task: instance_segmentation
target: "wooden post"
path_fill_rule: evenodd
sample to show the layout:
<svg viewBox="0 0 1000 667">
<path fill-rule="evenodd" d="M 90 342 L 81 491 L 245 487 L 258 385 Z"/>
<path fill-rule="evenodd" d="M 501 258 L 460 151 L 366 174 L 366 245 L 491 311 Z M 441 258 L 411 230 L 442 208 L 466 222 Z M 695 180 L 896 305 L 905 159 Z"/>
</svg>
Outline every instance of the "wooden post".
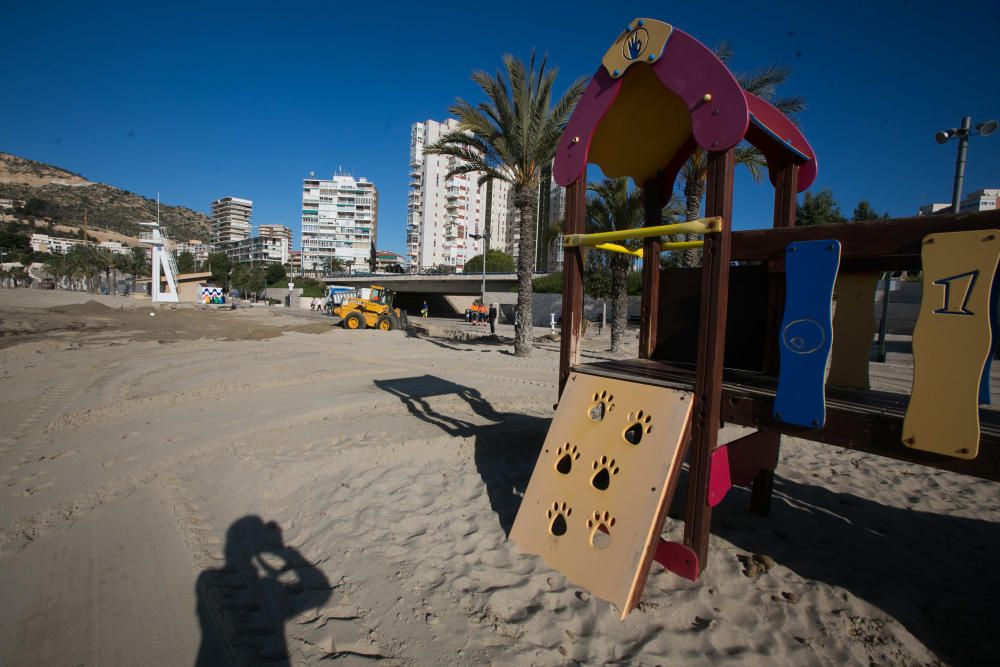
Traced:
<svg viewBox="0 0 1000 667">
<path fill-rule="evenodd" d="M 776 181 L 773 220 L 773 228 L 795 227 L 797 204 L 796 200 L 797 190 L 797 183 L 799 167 L 789 155 L 787 160 L 779 169 Z"/>
<path fill-rule="evenodd" d="M 734 154 L 732 149 L 721 153 L 711 152 L 707 156 L 706 216 L 722 216 L 721 232 L 705 235 L 703 258 L 699 330 L 695 379 L 695 398 L 689 464 L 688 493 L 685 514 L 684 543 L 695 552 L 702 570 L 706 568 L 711 521 L 711 508 L 708 503 L 709 465 L 711 452 L 716 448 L 721 416 L 721 397 L 730 265 Z"/>
<path fill-rule="evenodd" d="M 797 204 L 797 183 L 799 167 L 789 155 L 783 165 L 779 168 L 776 180 L 773 217 L 773 228 L 795 227 Z M 784 281 L 776 274 L 771 274 L 769 281 L 769 289 L 763 372 L 774 376 L 779 372 L 778 351 L 779 330 L 784 308 Z M 759 515 L 766 517 L 769 513 L 773 486 L 774 470 L 761 470 L 752 483 L 750 510 Z M 773 439 L 776 447 L 780 447 L 780 432 L 770 432 L 769 436 Z"/>
<path fill-rule="evenodd" d="M 659 309 L 660 270 L 659 263 L 661 245 L 659 237 L 645 238 L 643 244 L 643 257 L 640 335 L 638 357 L 646 359 L 651 358 L 656 345 L 658 333 L 657 328 Z M 654 177 L 642 190 L 642 197 L 644 213 L 644 226 L 656 226 L 662 224 L 660 197 L 662 182 Z"/>
<path fill-rule="evenodd" d="M 563 273 L 563 289 L 560 352 L 559 393 L 560 397 L 568 377 L 571 367 L 579 363 L 579 346 L 583 313 L 583 246 L 564 248 Z M 565 213 L 564 234 L 582 234 L 585 230 L 586 204 L 586 174 L 584 173 L 567 188 Z"/>
</svg>

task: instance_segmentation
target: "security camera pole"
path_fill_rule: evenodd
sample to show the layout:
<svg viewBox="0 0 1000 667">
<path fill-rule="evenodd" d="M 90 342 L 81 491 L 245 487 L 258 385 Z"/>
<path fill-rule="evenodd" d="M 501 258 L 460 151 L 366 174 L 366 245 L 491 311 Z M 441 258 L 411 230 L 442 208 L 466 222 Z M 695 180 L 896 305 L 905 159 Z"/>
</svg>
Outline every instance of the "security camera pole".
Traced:
<svg viewBox="0 0 1000 667">
<path fill-rule="evenodd" d="M 957 136 L 959 142 L 958 146 L 952 203 L 952 212 L 958 215 L 960 208 L 968 144 L 969 137 L 978 134 L 986 137 L 995 132 L 998 127 L 997 121 L 993 120 L 982 123 L 977 123 L 973 131 L 971 124 L 971 117 L 963 117 L 961 127 L 937 132 L 935 136 L 937 143 L 942 144 Z"/>
<path fill-rule="evenodd" d="M 959 140 L 958 145 L 952 202 L 953 213 L 958 215 L 961 201 L 968 144 L 969 131 L 971 127 L 971 117 L 963 117 L 961 126 L 958 131 Z"/>
</svg>

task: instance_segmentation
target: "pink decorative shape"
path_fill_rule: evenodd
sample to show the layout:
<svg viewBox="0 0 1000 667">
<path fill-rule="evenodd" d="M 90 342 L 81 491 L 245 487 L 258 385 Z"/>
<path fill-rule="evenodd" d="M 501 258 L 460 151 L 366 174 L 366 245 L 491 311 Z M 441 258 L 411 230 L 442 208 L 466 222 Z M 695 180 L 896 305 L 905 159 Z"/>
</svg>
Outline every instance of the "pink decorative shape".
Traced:
<svg viewBox="0 0 1000 667">
<path fill-rule="evenodd" d="M 729 449 L 727 445 L 723 445 L 714 450 L 710 455 L 709 470 L 709 485 L 707 499 L 707 504 L 711 507 L 717 506 L 725 497 L 732 485 L 730 471 Z"/>
<path fill-rule="evenodd" d="M 696 553 L 688 547 L 680 543 L 666 541 L 661 538 L 653 558 L 662 565 L 665 569 L 691 581 L 697 581 L 699 576 L 699 563 Z"/>
<path fill-rule="evenodd" d="M 600 66 L 585 90 L 571 115 L 557 148 L 553 169 L 553 177 L 560 186 L 566 187 L 578 179 L 585 169 L 592 137 L 600 121 L 605 115 L 617 96 L 623 79 L 612 79 L 603 66 Z"/>
<path fill-rule="evenodd" d="M 662 56 L 652 67 L 662 83 L 686 103 L 691 113 L 692 132 L 699 146 L 709 151 L 725 151 L 739 143 L 744 137 L 747 131 L 749 120 L 747 101 L 736 79 L 714 53 L 697 40 L 681 30 L 674 28 L 668 40 Z"/>
<path fill-rule="evenodd" d="M 797 192 L 801 192 L 810 187 L 817 177 L 818 165 L 815 153 L 803 134 L 788 117 L 767 102 L 751 93 L 745 92 L 745 97 L 754 120 L 746 133 L 747 140 L 761 150 L 767 160 L 770 180 L 776 186 L 777 171 L 782 155 L 786 150 L 784 144 L 788 144 L 807 159 L 798 169 Z"/>
<path fill-rule="evenodd" d="M 747 132 L 749 120 L 747 101 L 735 78 L 711 50 L 686 33 L 674 27 L 660 59 L 651 66 L 662 84 L 684 101 L 691 113 L 692 132 L 697 145 L 708 151 L 725 151 L 739 143 Z M 615 101 L 624 77 L 614 78 L 601 66 L 590 81 L 568 122 L 557 148 L 553 172 L 554 181 L 565 187 L 578 179 L 586 167 L 592 137 L 599 123 Z M 635 66 L 649 66 L 641 63 Z"/>
</svg>

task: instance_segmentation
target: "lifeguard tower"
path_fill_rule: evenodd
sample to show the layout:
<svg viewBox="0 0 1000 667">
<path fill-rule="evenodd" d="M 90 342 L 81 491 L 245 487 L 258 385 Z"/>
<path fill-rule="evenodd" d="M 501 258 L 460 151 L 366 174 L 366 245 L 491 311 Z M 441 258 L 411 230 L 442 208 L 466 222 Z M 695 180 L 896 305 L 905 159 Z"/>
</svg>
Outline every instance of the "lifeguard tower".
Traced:
<svg viewBox="0 0 1000 667">
<path fill-rule="evenodd" d="M 140 232 L 140 240 L 151 247 L 151 301 L 156 302 L 178 303 L 179 299 L 176 277 L 178 273 L 175 259 L 172 253 L 165 245 L 166 239 L 161 229 L 158 215 L 157 222 L 140 222 L 139 225 L 148 229 L 149 231 Z M 165 285 L 165 289 L 161 289 L 161 282 Z"/>
</svg>

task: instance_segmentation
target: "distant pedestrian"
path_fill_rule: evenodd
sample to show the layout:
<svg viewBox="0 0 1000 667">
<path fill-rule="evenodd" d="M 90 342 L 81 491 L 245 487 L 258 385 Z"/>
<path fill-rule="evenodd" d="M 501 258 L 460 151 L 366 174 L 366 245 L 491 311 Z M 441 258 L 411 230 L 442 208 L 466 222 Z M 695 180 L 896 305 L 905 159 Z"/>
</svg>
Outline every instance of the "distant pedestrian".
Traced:
<svg viewBox="0 0 1000 667">
<path fill-rule="evenodd" d="M 491 335 L 496 335 L 495 324 L 497 319 L 498 313 L 496 306 L 496 304 L 491 304 L 489 308 L 488 316 Z"/>
<path fill-rule="evenodd" d="M 421 310 L 421 314 L 424 319 L 428 318 L 429 313 L 428 304 L 426 300 L 424 300 L 422 304 Z"/>
</svg>

